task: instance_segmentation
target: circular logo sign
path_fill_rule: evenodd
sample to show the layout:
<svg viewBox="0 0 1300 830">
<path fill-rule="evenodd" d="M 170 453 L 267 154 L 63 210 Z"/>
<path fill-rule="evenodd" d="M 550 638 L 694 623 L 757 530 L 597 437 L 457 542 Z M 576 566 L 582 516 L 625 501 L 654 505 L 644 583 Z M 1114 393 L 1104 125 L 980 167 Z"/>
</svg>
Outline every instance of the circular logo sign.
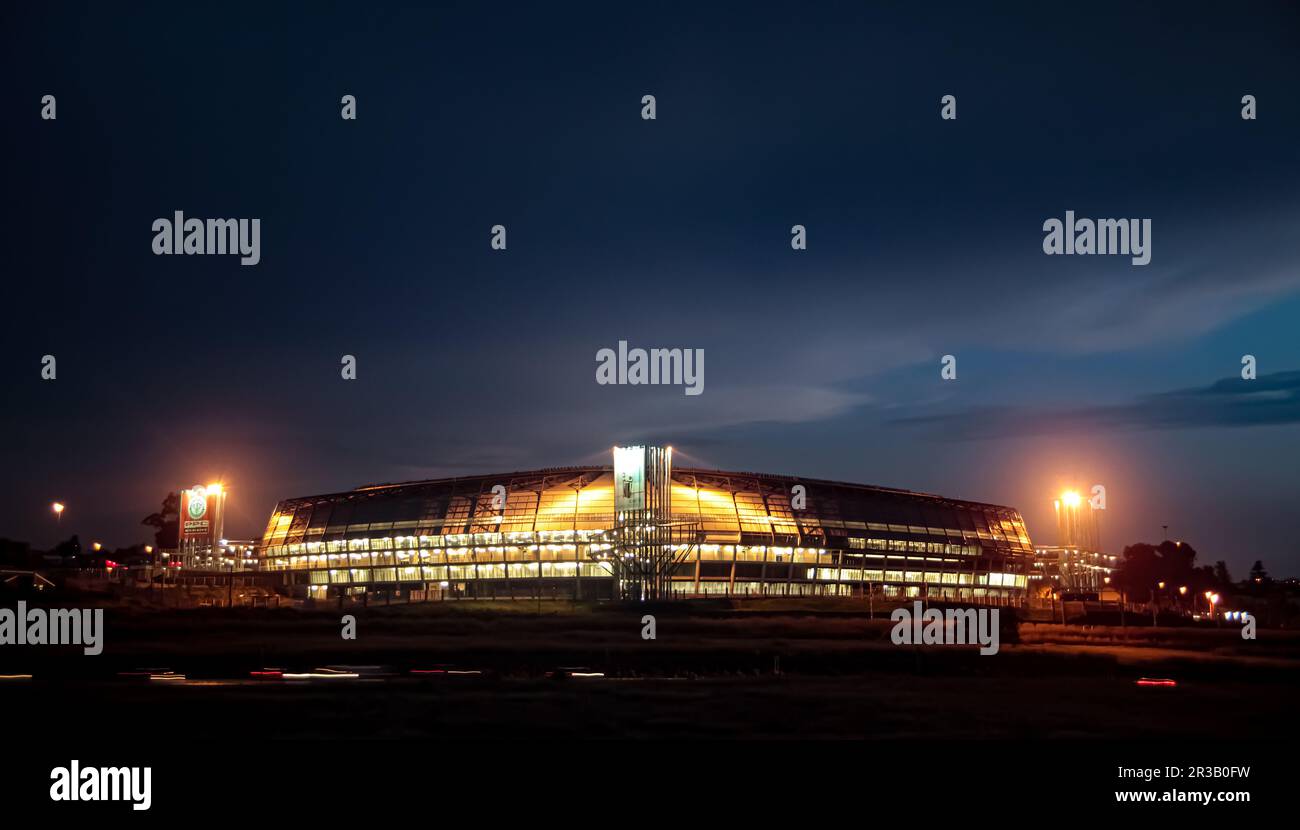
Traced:
<svg viewBox="0 0 1300 830">
<path fill-rule="evenodd" d="M 187 508 L 189 517 L 194 520 L 201 519 L 205 514 L 207 510 L 206 495 L 192 494 L 189 500 Z"/>
</svg>

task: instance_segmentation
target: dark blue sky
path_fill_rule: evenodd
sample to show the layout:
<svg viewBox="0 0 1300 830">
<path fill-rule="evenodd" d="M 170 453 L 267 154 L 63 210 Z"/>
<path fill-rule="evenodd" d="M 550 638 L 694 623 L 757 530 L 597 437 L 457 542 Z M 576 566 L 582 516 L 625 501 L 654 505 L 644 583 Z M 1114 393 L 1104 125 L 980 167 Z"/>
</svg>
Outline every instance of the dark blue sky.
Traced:
<svg viewBox="0 0 1300 830">
<path fill-rule="evenodd" d="M 1106 547 L 1159 538 L 1162 526 L 1241 573 L 1258 557 L 1278 573 L 1300 573 L 1300 463 L 1300 12 L 1294 4 L 1122 4 L 1013 4 L 994 16 L 972 4 L 742 4 L 314 5 L 311 14 L 253 6 L 59 6 L 3 10 L 7 209 L 0 535 L 53 543 L 50 500 L 68 502 L 63 530 L 121 545 L 145 539 L 144 517 L 167 490 L 222 476 L 232 489 L 229 536 L 258 535 L 276 499 L 382 481 L 594 461 L 618 441 L 669 440 L 689 464 L 870 482 L 1017 505 L 1037 542 L 1054 542 L 1050 500 L 1064 485 L 1107 485 Z M 687 398 L 679 388 L 596 386 L 595 353 L 618 342 L 705 349 L 705 394 Z M 1081 216 L 1151 218 L 1153 262 L 1136 268 L 1124 257 L 1045 257 L 1042 221 L 1072 209 Z M 151 222 L 178 209 L 193 217 L 260 217 L 262 263 L 242 268 L 234 257 L 153 256 Z M 1259 381 L 1236 381 L 1243 353 L 1259 358 Z M 489 227 L 507 225 L 509 250 L 489 250 Z M 340 355 L 358 356 L 359 380 L 339 379 Z M 940 121 L 939 98 L 958 96 L 958 121 Z M 809 250 L 791 251 L 789 227 L 807 225 Z M 58 356 L 58 381 L 40 380 L 40 356 Z M 939 380 L 941 355 L 957 355 L 958 380 Z M 341 95 L 357 96 L 358 120 L 339 119 Z M 57 95 L 58 120 L 40 121 L 39 101 Z M 657 96 L 658 120 L 641 120 L 641 95 Z M 1239 118 L 1245 93 L 1257 96 L 1259 120 Z"/>
</svg>

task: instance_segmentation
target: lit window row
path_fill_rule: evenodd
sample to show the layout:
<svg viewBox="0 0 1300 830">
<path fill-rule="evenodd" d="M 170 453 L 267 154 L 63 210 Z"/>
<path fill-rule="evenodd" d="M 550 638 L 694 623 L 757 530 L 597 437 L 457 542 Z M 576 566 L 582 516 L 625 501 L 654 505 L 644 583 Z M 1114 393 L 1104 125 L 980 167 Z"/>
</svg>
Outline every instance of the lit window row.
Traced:
<svg viewBox="0 0 1300 830">
<path fill-rule="evenodd" d="M 552 563 L 440 566 L 411 566 L 396 568 L 364 568 L 313 570 L 308 575 L 310 584 L 363 584 L 393 582 L 431 582 L 462 581 L 478 579 L 516 579 L 537 578 L 539 568 L 543 577 L 554 578 L 611 577 L 609 566 L 603 563 L 556 562 Z"/>
</svg>

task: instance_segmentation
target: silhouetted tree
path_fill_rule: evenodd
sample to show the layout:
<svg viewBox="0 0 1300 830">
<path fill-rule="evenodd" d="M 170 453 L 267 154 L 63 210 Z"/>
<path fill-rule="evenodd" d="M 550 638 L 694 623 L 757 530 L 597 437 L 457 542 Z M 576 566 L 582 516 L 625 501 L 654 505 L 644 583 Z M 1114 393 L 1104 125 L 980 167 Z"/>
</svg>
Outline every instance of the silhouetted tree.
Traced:
<svg viewBox="0 0 1300 830">
<path fill-rule="evenodd" d="M 0 565 L 17 568 L 25 569 L 32 566 L 33 561 L 29 543 L 16 541 L 5 538 L 0 538 Z"/>
<path fill-rule="evenodd" d="M 137 544 L 128 547 L 118 548 L 114 551 L 111 558 L 119 563 L 133 567 L 149 565 L 154 561 L 154 556 L 145 552 L 143 544 Z"/>
<path fill-rule="evenodd" d="M 49 553 L 78 564 L 82 553 L 82 550 L 78 536 L 75 534 L 68 539 L 56 545 Z"/>
<path fill-rule="evenodd" d="M 1128 546 L 1124 549 L 1116 577 L 1117 585 L 1136 600 L 1145 597 L 1161 582 L 1165 582 L 1167 591 L 1175 590 L 1179 586 L 1185 585 L 1194 590 L 1210 580 L 1209 574 L 1195 567 L 1196 551 L 1189 543 L 1166 540 L 1156 547 L 1145 542 Z"/>
<path fill-rule="evenodd" d="M 156 528 L 155 535 L 155 544 L 158 549 L 175 550 L 179 544 L 179 495 L 175 492 L 170 492 L 163 501 L 159 512 L 151 514 L 142 520 L 142 524 L 148 525 Z"/>
<path fill-rule="evenodd" d="M 1249 576 L 1250 582 L 1254 584 L 1265 585 L 1271 583 L 1271 579 L 1261 560 L 1256 560 L 1250 571 Z"/>
<path fill-rule="evenodd" d="M 1231 577 L 1225 561 L 1220 560 L 1215 563 L 1213 572 L 1215 580 L 1218 583 L 1219 587 L 1226 588 L 1231 585 Z"/>
</svg>

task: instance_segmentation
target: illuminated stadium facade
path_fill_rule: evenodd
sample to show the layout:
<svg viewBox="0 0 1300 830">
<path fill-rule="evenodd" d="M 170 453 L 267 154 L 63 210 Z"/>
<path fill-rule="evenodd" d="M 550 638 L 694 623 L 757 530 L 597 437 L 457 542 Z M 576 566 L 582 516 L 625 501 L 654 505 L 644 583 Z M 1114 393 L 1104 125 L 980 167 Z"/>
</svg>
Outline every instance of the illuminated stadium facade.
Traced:
<svg viewBox="0 0 1300 830">
<path fill-rule="evenodd" d="M 672 468 L 672 448 L 616 447 L 611 466 L 569 467 L 363 487 L 349 492 L 284 500 L 273 511 L 259 550 L 262 569 L 281 573 L 295 594 L 319 599 L 371 592 L 402 600 L 473 597 L 516 598 L 644 599 L 689 596 L 869 596 L 880 598 L 927 597 L 957 601 L 1014 604 L 1023 603 L 1034 550 L 1019 512 L 1011 508 L 894 489 L 777 475 Z"/>
</svg>

